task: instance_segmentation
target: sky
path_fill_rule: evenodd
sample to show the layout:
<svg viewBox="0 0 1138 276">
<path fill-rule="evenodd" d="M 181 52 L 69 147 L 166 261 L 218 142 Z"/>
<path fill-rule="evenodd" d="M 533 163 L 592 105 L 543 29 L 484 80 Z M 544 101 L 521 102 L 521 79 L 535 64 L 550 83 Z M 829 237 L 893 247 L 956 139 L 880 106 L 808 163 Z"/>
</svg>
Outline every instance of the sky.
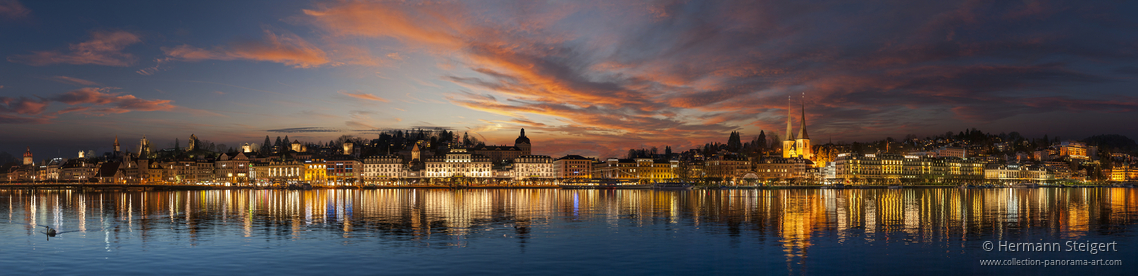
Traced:
<svg viewBox="0 0 1138 276">
<path fill-rule="evenodd" d="M 1074 140 L 1102 133 L 1138 137 L 1138 4 L 1128 1 L 179 1 L 46 1 L 0 0 L 0 149 L 18 156 L 29 146 L 37 158 L 75 157 L 80 150 L 109 151 L 115 136 L 129 150 L 145 135 L 155 146 L 168 147 L 191 136 L 231 147 L 286 135 L 302 142 L 328 141 L 345 134 L 373 139 L 380 130 L 439 127 L 474 136 L 490 144 L 511 144 L 522 127 L 533 142 L 533 154 L 617 157 L 629 149 L 671 146 L 679 151 L 709 142 L 725 143 L 730 131 L 740 131 L 746 141 L 764 131 L 784 138 L 789 104 L 797 133 L 803 105 L 813 143 L 869 141 L 912 134 L 923 137 L 974 128 L 993 133 L 1017 131 L 1030 138 L 1046 134 Z"/>
</svg>

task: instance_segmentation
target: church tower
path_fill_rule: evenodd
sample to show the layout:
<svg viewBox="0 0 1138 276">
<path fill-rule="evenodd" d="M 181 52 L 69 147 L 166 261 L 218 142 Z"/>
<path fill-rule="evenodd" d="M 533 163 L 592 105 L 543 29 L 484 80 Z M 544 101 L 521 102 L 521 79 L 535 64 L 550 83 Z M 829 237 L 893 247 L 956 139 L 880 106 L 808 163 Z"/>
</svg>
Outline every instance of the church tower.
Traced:
<svg viewBox="0 0 1138 276">
<path fill-rule="evenodd" d="M 520 130 L 520 135 L 515 141 L 515 146 L 522 150 L 521 155 L 523 156 L 531 154 L 531 144 L 530 139 L 525 136 L 524 128 Z"/>
<path fill-rule="evenodd" d="M 189 139 L 188 144 L 189 144 L 187 148 L 186 147 L 186 151 L 191 151 L 196 150 L 198 145 L 197 146 L 198 139 L 195 134 L 191 134 L 191 136 Z"/>
<path fill-rule="evenodd" d="M 145 159 L 150 155 L 151 147 L 149 142 L 145 135 L 144 135 L 140 141 L 139 150 L 138 149 L 139 157 L 139 158 L 144 159 Z"/>
<path fill-rule="evenodd" d="M 23 165 L 32 165 L 34 162 L 32 153 L 30 151 L 30 147 L 28 147 L 27 150 L 23 156 Z"/>
<path fill-rule="evenodd" d="M 803 93 L 802 113 L 801 126 L 799 134 L 795 141 L 796 143 L 795 147 L 799 156 L 806 159 L 813 160 L 812 146 L 809 139 L 806 128 L 806 119 L 804 102 L 805 100 Z"/>
<path fill-rule="evenodd" d="M 114 153 L 117 154 L 120 152 L 120 145 L 118 140 L 117 135 L 116 135 L 113 146 L 114 150 Z"/>
<path fill-rule="evenodd" d="M 792 122 L 792 108 L 791 99 L 788 95 L 788 109 L 787 124 L 785 140 L 782 141 L 783 157 L 788 158 L 798 157 L 798 153 L 795 147 L 795 139 L 792 130 L 793 127 Z"/>
</svg>

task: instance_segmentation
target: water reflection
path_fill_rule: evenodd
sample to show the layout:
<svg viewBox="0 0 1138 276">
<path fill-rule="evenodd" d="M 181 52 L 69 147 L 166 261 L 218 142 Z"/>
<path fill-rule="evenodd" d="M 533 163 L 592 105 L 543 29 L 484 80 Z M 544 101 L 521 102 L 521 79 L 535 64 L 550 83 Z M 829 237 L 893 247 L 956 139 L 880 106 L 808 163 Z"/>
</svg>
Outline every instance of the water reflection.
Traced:
<svg viewBox="0 0 1138 276">
<path fill-rule="evenodd" d="M 1090 234 L 1107 235 L 1124 232 L 1138 217 L 1138 189 L 1112 188 L 1082 189 L 984 189 L 822 190 L 802 189 L 778 190 L 668 191 L 634 190 L 416 190 L 412 189 L 288 191 L 276 190 L 224 190 L 145 192 L 105 192 L 0 190 L 0 199 L 5 200 L 8 223 L 21 224 L 28 235 L 38 235 L 45 224 L 57 229 L 102 234 L 107 251 L 120 239 L 135 235 L 145 243 L 157 237 L 183 239 L 192 243 L 220 235 L 295 240 L 332 235 L 346 239 L 375 236 L 434 247 L 464 247 L 479 238 L 495 237 L 478 233 L 494 230 L 523 244 L 540 228 L 563 233 L 573 231 L 573 223 L 592 222 L 615 229 L 659 225 L 771 240 L 780 245 L 788 263 L 801 263 L 821 237 L 841 243 L 933 243 L 959 247 L 972 240 L 1005 240 L 1024 235 L 1073 240 Z"/>
</svg>

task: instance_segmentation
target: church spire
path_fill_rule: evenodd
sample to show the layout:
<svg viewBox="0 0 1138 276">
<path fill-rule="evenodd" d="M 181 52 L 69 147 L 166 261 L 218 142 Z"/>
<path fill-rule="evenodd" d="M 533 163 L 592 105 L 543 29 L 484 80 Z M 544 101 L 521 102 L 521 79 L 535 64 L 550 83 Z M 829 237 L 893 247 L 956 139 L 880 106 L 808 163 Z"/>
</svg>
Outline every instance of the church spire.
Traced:
<svg viewBox="0 0 1138 276">
<path fill-rule="evenodd" d="M 114 150 L 116 153 L 120 151 L 120 145 L 116 134 L 114 142 Z"/>
<path fill-rule="evenodd" d="M 791 141 L 795 139 L 794 138 L 792 130 L 792 116 L 793 112 L 792 111 L 791 96 L 788 96 L 788 109 L 787 126 L 785 140 Z"/>
<path fill-rule="evenodd" d="M 801 104 L 802 111 L 802 115 L 801 128 L 798 137 L 798 139 L 809 139 L 806 128 L 806 119 L 804 102 L 805 102 L 804 94 L 803 92 L 802 105 Z"/>
</svg>

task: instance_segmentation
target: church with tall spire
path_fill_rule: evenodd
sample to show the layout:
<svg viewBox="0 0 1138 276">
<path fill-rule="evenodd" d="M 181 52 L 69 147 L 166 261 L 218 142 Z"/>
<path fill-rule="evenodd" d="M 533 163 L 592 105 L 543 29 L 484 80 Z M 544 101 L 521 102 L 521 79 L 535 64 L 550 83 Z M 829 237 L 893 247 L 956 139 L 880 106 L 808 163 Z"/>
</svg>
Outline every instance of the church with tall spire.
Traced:
<svg viewBox="0 0 1138 276">
<path fill-rule="evenodd" d="M 813 160 L 814 156 L 811 143 L 806 128 L 807 124 L 806 122 L 805 107 L 804 103 L 805 99 L 803 94 L 801 106 L 801 127 L 796 137 L 793 132 L 793 124 L 792 120 L 793 114 L 791 97 L 788 97 L 788 106 L 787 127 L 785 139 L 782 143 L 783 147 L 783 158 L 800 158 Z"/>
</svg>

